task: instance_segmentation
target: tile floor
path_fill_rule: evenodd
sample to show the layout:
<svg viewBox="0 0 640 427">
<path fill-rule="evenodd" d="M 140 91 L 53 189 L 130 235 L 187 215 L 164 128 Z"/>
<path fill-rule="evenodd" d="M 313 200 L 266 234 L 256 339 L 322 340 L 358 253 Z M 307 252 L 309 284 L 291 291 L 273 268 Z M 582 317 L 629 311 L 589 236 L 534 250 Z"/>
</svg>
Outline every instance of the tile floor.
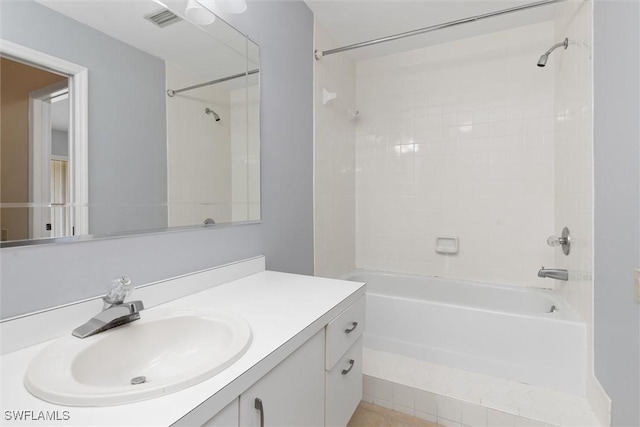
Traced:
<svg viewBox="0 0 640 427">
<path fill-rule="evenodd" d="M 470 426 L 474 427 L 501 426 L 519 427 L 560 426 L 600 426 L 585 398 L 541 387 L 529 385 L 448 367 L 393 354 L 364 348 L 364 365 L 363 400 L 376 405 L 445 426 Z"/>
</svg>

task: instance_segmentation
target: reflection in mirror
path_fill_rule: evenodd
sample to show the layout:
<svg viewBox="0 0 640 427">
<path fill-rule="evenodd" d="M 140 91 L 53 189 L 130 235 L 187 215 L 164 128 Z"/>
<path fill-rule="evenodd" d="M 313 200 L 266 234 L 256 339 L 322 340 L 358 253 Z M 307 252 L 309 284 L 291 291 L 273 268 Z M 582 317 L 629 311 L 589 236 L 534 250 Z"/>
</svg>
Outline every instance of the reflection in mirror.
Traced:
<svg viewBox="0 0 640 427">
<path fill-rule="evenodd" d="M 64 207 L 69 203 L 69 114 L 68 77 L 3 57 L 0 61 L 2 85 L 0 115 L 2 165 L 1 195 L 3 207 L 10 203 L 20 205 L 12 209 L 4 208 L 0 211 L 0 221 L 3 241 L 72 235 L 71 222 Z M 38 200 L 52 207 L 49 209 L 24 208 L 31 200 Z"/>
<path fill-rule="evenodd" d="M 199 27 L 185 17 L 186 0 L 171 0 L 161 3 L 151 0 L 121 1 L 105 0 L 85 1 L 27 0 L 3 4 L 2 31 L 2 101 L 8 100 L 4 93 L 19 86 L 10 70 L 23 66 L 51 76 L 39 80 L 38 87 L 29 86 L 18 108 L 23 115 L 20 136 L 7 127 L 12 109 L 2 106 L 2 198 L 0 210 L 3 246 L 26 244 L 61 236 L 100 236 L 188 226 L 260 220 L 260 138 L 259 47 L 213 14 L 213 23 Z M 82 105 L 73 105 L 79 97 L 73 73 L 61 71 L 46 60 L 72 63 L 88 71 L 88 122 L 73 114 Z M 34 153 L 28 142 L 41 137 L 33 128 L 46 129 L 46 125 L 38 123 L 25 107 L 30 97 L 41 101 L 47 109 L 44 120 L 50 127 L 44 139 L 49 141 L 38 168 L 33 167 Z M 42 57 L 42 61 L 6 53 L 8 43 Z M 6 144 L 20 149 L 28 164 L 12 159 Z M 88 133 L 84 148 L 73 141 L 83 130 Z M 17 167 L 26 176 L 18 186 L 13 178 Z M 67 148 L 64 152 L 64 125 L 57 117 L 67 118 Z M 82 177 L 82 151 L 88 152 L 84 183 Z M 87 197 L 75 196 L 81 187 L 89 188 Z M 28 30 L 20 26 L 29 19 L 33 22 Z M 34 185 L 49 189 L 34 192 Z M 12 220 L 19 215 L 22 226 Z M 66 103 L 68 110 L 59 112 Z"/>
</svg>

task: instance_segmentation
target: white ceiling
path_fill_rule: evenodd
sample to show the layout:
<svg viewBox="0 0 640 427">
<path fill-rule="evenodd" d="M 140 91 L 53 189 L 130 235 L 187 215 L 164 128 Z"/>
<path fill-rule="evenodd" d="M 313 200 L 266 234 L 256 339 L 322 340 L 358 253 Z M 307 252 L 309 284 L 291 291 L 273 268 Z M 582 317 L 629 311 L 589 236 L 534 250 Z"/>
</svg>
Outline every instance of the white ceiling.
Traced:
<svg viewBox="0 0 640 427">
<path fill-rule="evenodd" d="M 333 37 L 337 44 L 333 46 L 315 46 L 321 51 L 366 41 L 491 12 L 516 6 L 533 3 L 533 0 L 340 0 L 305 0 L 306 4 L 311 8 L 317 19 Z M 557 5 L 548 5 L 486 19 L 399 40 L 353 50 L 345 53 L 355 60 L 361 60 L 400 52 L 511 28 L 550 20 Z"/>
<path fill-rule="evenodd" d="M 105 1 L 101 0 L 35 0 L 45 6 L 152 55 L 180 66 L 205 79 L 215 79 L 243 72 L 247 66 L 245 55 L 247 44 L 245 37 L 219 18 L 213 24 L 201 27 L 187 21 L 183 14 L 188 0 L 164 0 L 160 3 L 154 0 Z M 164 4 L 172 11 L 186 20 L 160 29 L 143 18 L 145 14 L 161 9 Z"/>
</svg>

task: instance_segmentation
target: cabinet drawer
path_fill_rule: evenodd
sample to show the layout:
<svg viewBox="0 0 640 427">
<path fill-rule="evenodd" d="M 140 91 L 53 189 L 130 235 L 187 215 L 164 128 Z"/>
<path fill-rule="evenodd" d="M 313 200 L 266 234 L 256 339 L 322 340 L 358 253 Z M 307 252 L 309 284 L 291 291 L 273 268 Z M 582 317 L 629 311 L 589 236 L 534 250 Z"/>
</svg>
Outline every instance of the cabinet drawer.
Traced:
<svg viewBox="0 0 640 427">
<path fill-rule="evenodd" d="M 329 323 L 326 328 L 326 349 L 325 370 L 331 370 L 343 354 L 359 339 L 363 332 L 365 325 L 365 297 L 364 295 L 355 302 Z"/>
<path fill-rule="evenodd" d="M 362 399 L 362 338 L 361 336 L 336 364 L 330 371 L 326 371 L 326 379 L 325 383 L 326 391 L 326 402 L 325 425 L 328 427 L 338 426 L 345 427 Z"/>
</svg>

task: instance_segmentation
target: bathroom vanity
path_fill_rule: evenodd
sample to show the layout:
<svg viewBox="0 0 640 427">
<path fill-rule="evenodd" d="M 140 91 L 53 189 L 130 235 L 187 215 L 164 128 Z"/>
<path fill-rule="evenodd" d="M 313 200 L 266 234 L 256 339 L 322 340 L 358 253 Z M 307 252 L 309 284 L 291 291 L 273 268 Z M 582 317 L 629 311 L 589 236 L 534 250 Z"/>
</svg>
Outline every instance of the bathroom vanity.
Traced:
<svg viewBox="0 0 640 427">
<path fill-rule="evenodd" d="M 100 310 L 101 301 L 96 299 L 4 321 L 0 324 L 3 338 L 2 373 L 2 405 L 3 425 L 93 425 L 260 426 L 294 425 L 299 426 L 345 426 L 360 400 L 362 392 L 362 332 L 364 328 L 364 285 L 359 283 L 264 271 L 264 257 L 253 259 L 137 288 L 133 298 L 143 300 L 148 308 L 140 314 L 142 318 L 160 310 L 222 310 L 241 316 L 251 326 L 252 340 L 247 351 L 235 363 L 210 378 L 179 391 L 132 403 L 107 406 L 64 406 L 37 399 L 24 388 L 23 379 L 31 360 L 48 346 L 52 339 L 65 335 Z M 126 364 L 127 347 L 120 354 Z"/>
</svg>

